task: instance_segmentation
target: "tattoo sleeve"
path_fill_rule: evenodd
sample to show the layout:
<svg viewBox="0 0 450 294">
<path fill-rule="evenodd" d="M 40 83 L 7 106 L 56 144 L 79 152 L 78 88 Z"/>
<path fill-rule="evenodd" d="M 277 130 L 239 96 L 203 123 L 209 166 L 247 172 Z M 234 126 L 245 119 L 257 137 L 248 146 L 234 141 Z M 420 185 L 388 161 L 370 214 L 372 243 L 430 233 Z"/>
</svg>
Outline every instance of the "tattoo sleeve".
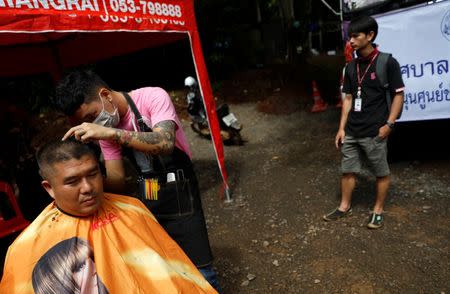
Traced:
<svg viewBox="0 0 450 294">
<path fill-rule="evenodd" d="M 164 154 L 169 154 L 172 152 L 175 145 L 175 122 L 168 120 L 162 121 L 156 124 L 153 129 L 153 132 L 133 132 L 122 130 L 117 130 L 114 139 L 119 144 L 133 148 L 142 151 L 147 152 L 153 155 Z"/>
<path fill-rule="evenodd" d="M 128 131 L 122 130 L 117 130 L 115 134 L 115 141 L 125 146 L 128 146 L 133 137 L 133 133 Z"/>
</svg>

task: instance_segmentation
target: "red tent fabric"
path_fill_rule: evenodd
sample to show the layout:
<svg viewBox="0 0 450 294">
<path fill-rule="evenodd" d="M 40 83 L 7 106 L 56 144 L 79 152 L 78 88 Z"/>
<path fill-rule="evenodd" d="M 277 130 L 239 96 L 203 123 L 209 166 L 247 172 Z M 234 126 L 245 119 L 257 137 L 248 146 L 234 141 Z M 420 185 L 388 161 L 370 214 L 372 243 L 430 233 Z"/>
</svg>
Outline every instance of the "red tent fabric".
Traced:
<svg viewBox="0 0 450 294">
<path fill-rule="evenodd" d="M 174 0 L 0 0 L 0 76 L 13 76 L 49 72 L 55 78 L 59 77 L 63 69 L 92 62 L 109 57 L 121 55 L 149 47 L 162 45 L 166 43 L 189 37 L 195 66 L 206 109 L 214 147 L 219 167 L 223 180 L 226 198 L 230 200 L 228 178 L 224 163 L 224 155 L 216 109 L 202 50 L 194 12 L 193 0 L 180 1 Z"/>
</svg>

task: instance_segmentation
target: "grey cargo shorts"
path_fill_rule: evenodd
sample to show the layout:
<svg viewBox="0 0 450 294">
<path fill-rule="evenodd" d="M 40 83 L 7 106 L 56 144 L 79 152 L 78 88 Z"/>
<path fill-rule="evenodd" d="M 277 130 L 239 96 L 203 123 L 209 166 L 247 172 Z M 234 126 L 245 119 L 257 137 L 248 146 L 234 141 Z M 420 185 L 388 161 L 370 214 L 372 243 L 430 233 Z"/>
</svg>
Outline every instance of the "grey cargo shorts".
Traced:
<svg viewBox="0 0 450 294">
<path fill-rule="evenodd" d="M 390 171 L 387 159 L 387 138 L 382 140 L 379 136 L 371 137 L 356 138 L 351 136 L 345 136 L 343 145 L 341 149 L 342 155 L 341 169 L 343 174 L 348 173 L 360 173 L 362 162 L 365 157 L 368 161 L 372 171 L 376 177 L 383 177 L 389 175 Z"/>
</svg>

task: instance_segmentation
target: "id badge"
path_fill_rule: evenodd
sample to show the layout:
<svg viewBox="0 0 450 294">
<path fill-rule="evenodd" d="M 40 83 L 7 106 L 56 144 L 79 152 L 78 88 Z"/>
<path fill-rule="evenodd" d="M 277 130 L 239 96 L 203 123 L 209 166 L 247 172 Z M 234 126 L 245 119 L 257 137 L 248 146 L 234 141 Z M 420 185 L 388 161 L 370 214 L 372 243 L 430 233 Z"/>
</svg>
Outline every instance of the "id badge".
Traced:
<svg viewBox="0 0 450 294">
<path fill-rule="evenodd" d="M 361 111 L 362 105 L 362 99 L 360 98 L 356 98 L 355 101 L 354 111 L 359 112 Z"/>
</svg>

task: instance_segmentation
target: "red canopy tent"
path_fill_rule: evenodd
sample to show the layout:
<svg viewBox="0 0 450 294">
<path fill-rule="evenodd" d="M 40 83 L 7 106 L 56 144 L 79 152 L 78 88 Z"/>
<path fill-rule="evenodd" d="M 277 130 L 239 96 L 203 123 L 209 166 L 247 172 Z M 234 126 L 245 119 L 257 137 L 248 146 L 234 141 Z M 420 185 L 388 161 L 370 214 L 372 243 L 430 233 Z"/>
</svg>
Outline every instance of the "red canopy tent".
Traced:
<svg viewBox="0 0 450 294">
<path fill-rule="evenodd" d="M 153 46 L 158 46 L 189 37 L 192 52 L 201 92 L 206 109 L 214 147 L 219 167 L 223 180 L 226 200 L 231 200 L 227 174 L 224 164 L 224 154 L 212 91 L 203 55 L 194 12 L 193 0 L 40 0 L 0 0 L 0 76 L 14 76 L 47 72 L 57 80 L 64 69 L 93 62 L 110 57 L 129 53 Z"/>
</svg>

